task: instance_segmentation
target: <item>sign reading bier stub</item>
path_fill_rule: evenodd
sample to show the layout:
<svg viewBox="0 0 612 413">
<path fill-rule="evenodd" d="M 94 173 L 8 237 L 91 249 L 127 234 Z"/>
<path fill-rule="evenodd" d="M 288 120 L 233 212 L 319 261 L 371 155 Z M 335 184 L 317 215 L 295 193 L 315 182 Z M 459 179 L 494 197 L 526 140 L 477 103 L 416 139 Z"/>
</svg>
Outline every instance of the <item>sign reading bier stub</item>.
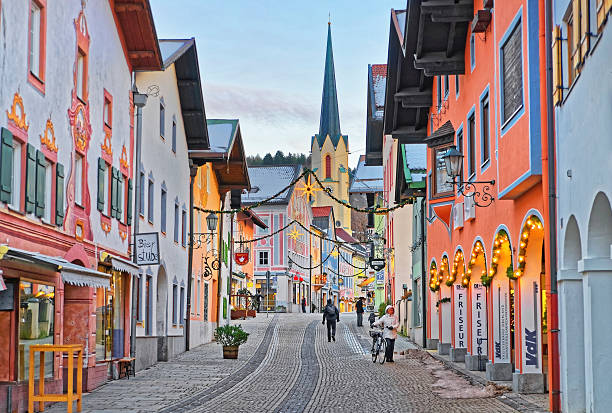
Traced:
<svg viewBox="0 0 612 413">
<path fill-rule="evenodd" d="M 135 235 L 135 244 L 136 264 L 141 265 L 157 265 L 160 263 L 159 248 L 158 233 L 143 233 Z"/>
</svg>

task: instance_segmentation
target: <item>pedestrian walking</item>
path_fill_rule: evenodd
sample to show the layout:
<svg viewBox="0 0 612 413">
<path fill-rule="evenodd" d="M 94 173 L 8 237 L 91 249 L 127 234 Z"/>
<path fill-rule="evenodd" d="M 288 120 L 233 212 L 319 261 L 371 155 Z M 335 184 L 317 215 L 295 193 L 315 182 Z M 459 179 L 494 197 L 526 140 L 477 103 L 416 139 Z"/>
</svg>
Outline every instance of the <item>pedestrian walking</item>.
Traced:
<svg viewBox="0 0 612 413">
<path fill-rule="evenodd" d="M 260 307 L 263 296 L 259 293 L 258 292 L 255 296 L 255 298 L 257 313 L 261 312 L 260 311 Z"/>
<path fill-rule="evenodd" d="M 398 317 L 394 313 L 394 309 L 392 305 L 388 305 L 385 310 L 385 315 L 377 321 L 372 324 L 377 327 L 381 327 L 384 329 L 383 336 L 386 341 L 386 346 L 385 357 L 387 362 L 394 362 L 393 358 L 394 346 L 395 341 L 397 337 L 397 329 L 399 326 L 399 322 Z"/>
<path fill-rule="evenodd" d="M 336 324 L 339 320 L 339 312 L 337 308 L 333 303 L 331 299 L 327 299 L 327 304 L 323 312 L 323 325 L 327 320 L 327 328 L 328 342 L 334 341 L 335 343 Z"/>
<path fill-rule="evenodd" d="M 302 309 L 302 313 L 306 313 L 306 301 L 305 297 L 302 297 L 301 304 Z"/>
<path fill-rule="evenodd" d="M 357 322 L 357 326 L 359 326 L 359 327 L 363 325 L 363 315 L 364 311 L 363 298 L 361 297 L 360 296 L 356 304 Z"/>
</svg>

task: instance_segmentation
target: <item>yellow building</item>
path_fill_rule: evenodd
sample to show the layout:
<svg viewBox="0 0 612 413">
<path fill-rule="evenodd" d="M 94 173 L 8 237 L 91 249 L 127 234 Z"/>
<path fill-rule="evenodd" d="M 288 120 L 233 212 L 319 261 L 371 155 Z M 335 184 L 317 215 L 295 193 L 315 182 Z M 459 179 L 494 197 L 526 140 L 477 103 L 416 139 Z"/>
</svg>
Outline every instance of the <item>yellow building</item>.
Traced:
<svg viewBox="0 0 612 413">
<path fill-rule="evenodd" d="M 319 133 L 312 136 L 311 149 L 311 165 L 318 178 L 333 195 L 342 201 L 349 202 L 349 193 L 348 136 L 341 133 L 338 106 L 331 36 L 331 26 L 328 24 L 328 32 L 323 91 Z M 315 193 L 313 206 L 332 206 L 334 210 L 334 215 L 337 221 L 335 226 L 343 228 L 351 235 L 351 215 L 350 210 L 334 201 L 321 190 Z"/>
</svg>

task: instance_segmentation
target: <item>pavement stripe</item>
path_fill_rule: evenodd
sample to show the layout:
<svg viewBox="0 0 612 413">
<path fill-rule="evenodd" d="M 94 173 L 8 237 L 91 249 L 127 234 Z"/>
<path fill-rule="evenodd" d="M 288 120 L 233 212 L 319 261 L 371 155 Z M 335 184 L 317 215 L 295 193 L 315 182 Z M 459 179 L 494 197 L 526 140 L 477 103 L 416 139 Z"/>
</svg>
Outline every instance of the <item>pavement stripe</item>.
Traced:
<svg viewBox="0 0 612 413">
<path fill-rule="evenodd" d="M 319 377 L 320 368 L 317 356 L 315 352 L 315 332 L 318 321 L 312 321 L 306 328 L 301 347 L 300 372 L 296 381 L 287 395 L 279 406 L 274 411 L 275 413 L 280 412 L 299 412 L 303 411 L 311 400 L 315 390 Z"/>
<path fill-rule="evenodd" d="M 277 316 L 274 316 L 273 320 L 269 323 L 262 341 L 247 363 L 237 371 L 209 387 L 179 402 L 165 407 L 158 412 L 160 413 L 168 413 L 189 411 L 217 397 L 231 388 L 255 371 L 265 358 L 274 332 L 277 321 Z"/>
</svg>

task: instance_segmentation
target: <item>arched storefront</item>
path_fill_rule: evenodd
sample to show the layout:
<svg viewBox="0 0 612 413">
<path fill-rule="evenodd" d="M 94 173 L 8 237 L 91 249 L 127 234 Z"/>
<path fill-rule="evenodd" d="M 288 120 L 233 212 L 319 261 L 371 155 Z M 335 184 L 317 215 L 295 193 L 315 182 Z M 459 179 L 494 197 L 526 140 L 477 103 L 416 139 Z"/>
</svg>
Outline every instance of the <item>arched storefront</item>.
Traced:
<svg viewBox="0 0 612 413">
<path fill-rule="evenodd" d="M 464 361 L 467 350 L 468 343 L 467 330 L 468 313 L 467 290 L 465 286 L 460 282 L 456 282 L 458 278 L 461 281 L 465 272 L 465 263 L 463 250 L 459 246 L 454 255 L 452 267 L 445 283 L 451 290 L 451 340 L 450 359 L 455 362 Z"/>
<path fill-rule="evenodd" d="M 439 291 L 439 297 L 437 302 L 439 319 L 439 334 L 440 340 L 438 344 L 438 352 L 441 354 L 449 354 L 452 340 L 452 321 L 451 298 L 452 289 L 447 283 L 450 273 L 448 256 L 446 254 L 442 257 L 440 266 L 438 270 L 438 280 L 440 280 Z"/>
<path fill-rule="evenodd" d="M 473 244 L 466 270 L 460 283 L 468 288 L 468 304 L 469 314 L 468 321 L 469 325 L 468 330 L 468 347 L 465 359 L 466 370 L 484 370 L 486 364 L 488 352 L 487 350 L 488 344 L 487 313 L 488 309 L 487 290 L 482 282 L 482 278 L 487 276 L 486 255 L 482 240 L 478 239 Z"/>
<path fill-rule="evenodd" d="M 437 349 L 439 341 L 439 314 L 438 316 L 439 309 L 437 304 L 439 297 L 440 280 L 438 278 L 437 265 L 435 260 L 431 260 L 429 271 L 430 276 L 429 281 L 429 296 L 427 300 L 427 344 L 426 342 L 427 349 Z"/>
</svg>

